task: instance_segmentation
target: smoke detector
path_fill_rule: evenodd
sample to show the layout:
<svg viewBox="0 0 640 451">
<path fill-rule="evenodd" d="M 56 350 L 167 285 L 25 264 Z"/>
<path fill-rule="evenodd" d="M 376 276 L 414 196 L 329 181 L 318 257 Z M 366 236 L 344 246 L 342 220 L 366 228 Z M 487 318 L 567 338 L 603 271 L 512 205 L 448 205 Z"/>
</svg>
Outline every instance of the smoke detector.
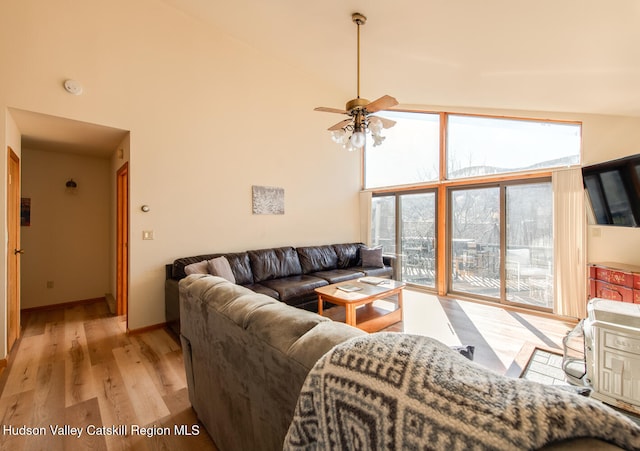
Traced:
<svg viewBox="0 0 640 451">
<path fill-rule="evenodd" d="M 64 81 L 64 87 L 67 92 L 74 95 L 81 95 L 83 91 L 83 88 L 79 81 L 68 79 Z"/>
</svg>

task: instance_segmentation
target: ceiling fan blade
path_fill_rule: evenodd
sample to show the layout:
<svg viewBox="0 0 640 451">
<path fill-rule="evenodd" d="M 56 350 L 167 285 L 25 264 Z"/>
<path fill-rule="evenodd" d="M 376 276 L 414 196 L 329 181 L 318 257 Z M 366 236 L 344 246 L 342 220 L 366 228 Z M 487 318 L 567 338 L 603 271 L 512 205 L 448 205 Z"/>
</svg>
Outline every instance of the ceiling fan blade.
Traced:
<svg viewBox="0 0 640 451">
<path fill-rule="evenodd" d="M 380 120 L 382 124 L 385 129 L 393 127 L 396 123 L 397 122 L 386 118 L 385 118 L 378 116 L 371 116 L 369 117 L 374 117 Z"/>
<path fill-rule="evenodd" d="M 352 119 L 346 119 L 342 121 L 341 121 L 338 123 L 327 129 L 330 131 L 339 130 L 343 128 L 351 122 L 352 122 Z"/>
<path fill-rule="evenodd" d="M 398 105 L 398 101 L 395 98 L 388 95 L 384 95 L 378 99 L 374 100 L 365 107 L 369 113 L 373 113 L 381 110 L 385 110 L 397 105 Z"/>
<path fill-rule="evenodd" d="M 318 107 L 314 108 L 314 111 L 328 112 L 333 113 L 348 114 L 348 112 L 347 111 L 335 108 L 323 107 Z"/>
</svg>

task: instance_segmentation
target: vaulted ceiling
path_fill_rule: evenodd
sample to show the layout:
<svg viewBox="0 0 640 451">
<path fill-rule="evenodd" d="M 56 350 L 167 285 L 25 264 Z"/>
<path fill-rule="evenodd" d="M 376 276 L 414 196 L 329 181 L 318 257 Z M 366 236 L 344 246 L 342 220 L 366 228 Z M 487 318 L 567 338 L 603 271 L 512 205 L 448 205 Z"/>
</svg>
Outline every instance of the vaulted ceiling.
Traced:
<svg viewBox="0 0 640 451">
<path fill-rule="evenodd" d="M 356 26 L 351 19 L 352 12 L 360 12 L 369 18 L 361 30 L 361 96 L 373 100 L 385 94 L 395 95 L 402 107 L 431 106 L 529 110 L 640 116 L 640 0 L 363 0 L 160 0 L 177 9 L 179 14 L 187 14 L 259 51 L 315 75 L 336 89 L 336 98 L 352 99 L 356 93 Z M 22 131 L 25 146 L 78 152 L 105 157 L 127 132 L 15 110 L 14 115 Z M 344 104 L 329 99 L 322 106 L 343 108 Z"/>
<path fill-rule="evenodd" d="M 355 0 L 321 0 L 311 1 L 289 0 L 162 0 L 167 3 L 206 22 L 257 49 L 314 73 L 333 84 L 349 98 L 356 97 L 356 27 L 351 20 L 351 13 L 360 12 L 369 18 L 361 30 L 362 48 L 362 96 L 372 100 L 384 94 L 395 95 L 402 105 L 436 105 L 574 112 L 640 116 L 640 2 L 636 0 Z"/>
</svg>

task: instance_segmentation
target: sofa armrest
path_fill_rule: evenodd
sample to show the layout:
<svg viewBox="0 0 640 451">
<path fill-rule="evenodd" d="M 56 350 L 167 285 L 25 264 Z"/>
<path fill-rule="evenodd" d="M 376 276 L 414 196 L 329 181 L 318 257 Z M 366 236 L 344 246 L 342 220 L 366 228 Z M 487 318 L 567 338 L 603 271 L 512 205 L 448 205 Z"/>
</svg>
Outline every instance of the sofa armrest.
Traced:
<svg viewBox="0 0 640 451">
<path fill-rule="evenodd" d="M 396 280 L 400 280 L 400 269 L 398 266 L 399 261 L 396 256 L 395 254 L 384 254 L 383 257 L 383 263 L 387 266 L 391 266 L 392 268 L 393 273 L 392 275 L 392 279 Z"/>
</svg>

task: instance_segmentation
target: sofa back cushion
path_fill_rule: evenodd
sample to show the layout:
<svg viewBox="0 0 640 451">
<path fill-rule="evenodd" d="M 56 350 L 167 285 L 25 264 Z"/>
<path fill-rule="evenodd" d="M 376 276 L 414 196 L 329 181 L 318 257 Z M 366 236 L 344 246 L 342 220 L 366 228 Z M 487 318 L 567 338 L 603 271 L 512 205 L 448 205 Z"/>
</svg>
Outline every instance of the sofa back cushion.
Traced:
<svg viewBox="0 0 640 451">
<path fill-rule="evenodd" d="M 248 251 L 253 276 L 256 283 L 262 281 L 302 274 L 302 270 L 297 252 L 293 247 L 276 248 Z"/>
<path fill-rule="evenodd" d="M 247 252 L 241 252 L 237 253 L 233 253 L 223 254 L 227 259 L 231 268 L 231 270 L 235 278 L 235 283 L 240 285 L 253 284 L 254 280 L 251 268 L 249 256 Z"/>
<path fill-rule="evenodd" d="M 360 266 L 360 258 L 359 249 L 364 244 L 360 243 L 348 243 L 344 244 L 335 244 L 332 246 L 334 249 L 338 258 L 337 265 L 339 269 L 344 269 L 356 266 Z"/>
<path fill-rule="evenodd" d="M 297 248 L 297 251 L 302 269 L 303 274 L 307 274 L 316 272 L 337 269 L 338 257 L 333 247 L 329 245 L 324 246 L 319 246 L 301 247 Z"/>
</svg>

